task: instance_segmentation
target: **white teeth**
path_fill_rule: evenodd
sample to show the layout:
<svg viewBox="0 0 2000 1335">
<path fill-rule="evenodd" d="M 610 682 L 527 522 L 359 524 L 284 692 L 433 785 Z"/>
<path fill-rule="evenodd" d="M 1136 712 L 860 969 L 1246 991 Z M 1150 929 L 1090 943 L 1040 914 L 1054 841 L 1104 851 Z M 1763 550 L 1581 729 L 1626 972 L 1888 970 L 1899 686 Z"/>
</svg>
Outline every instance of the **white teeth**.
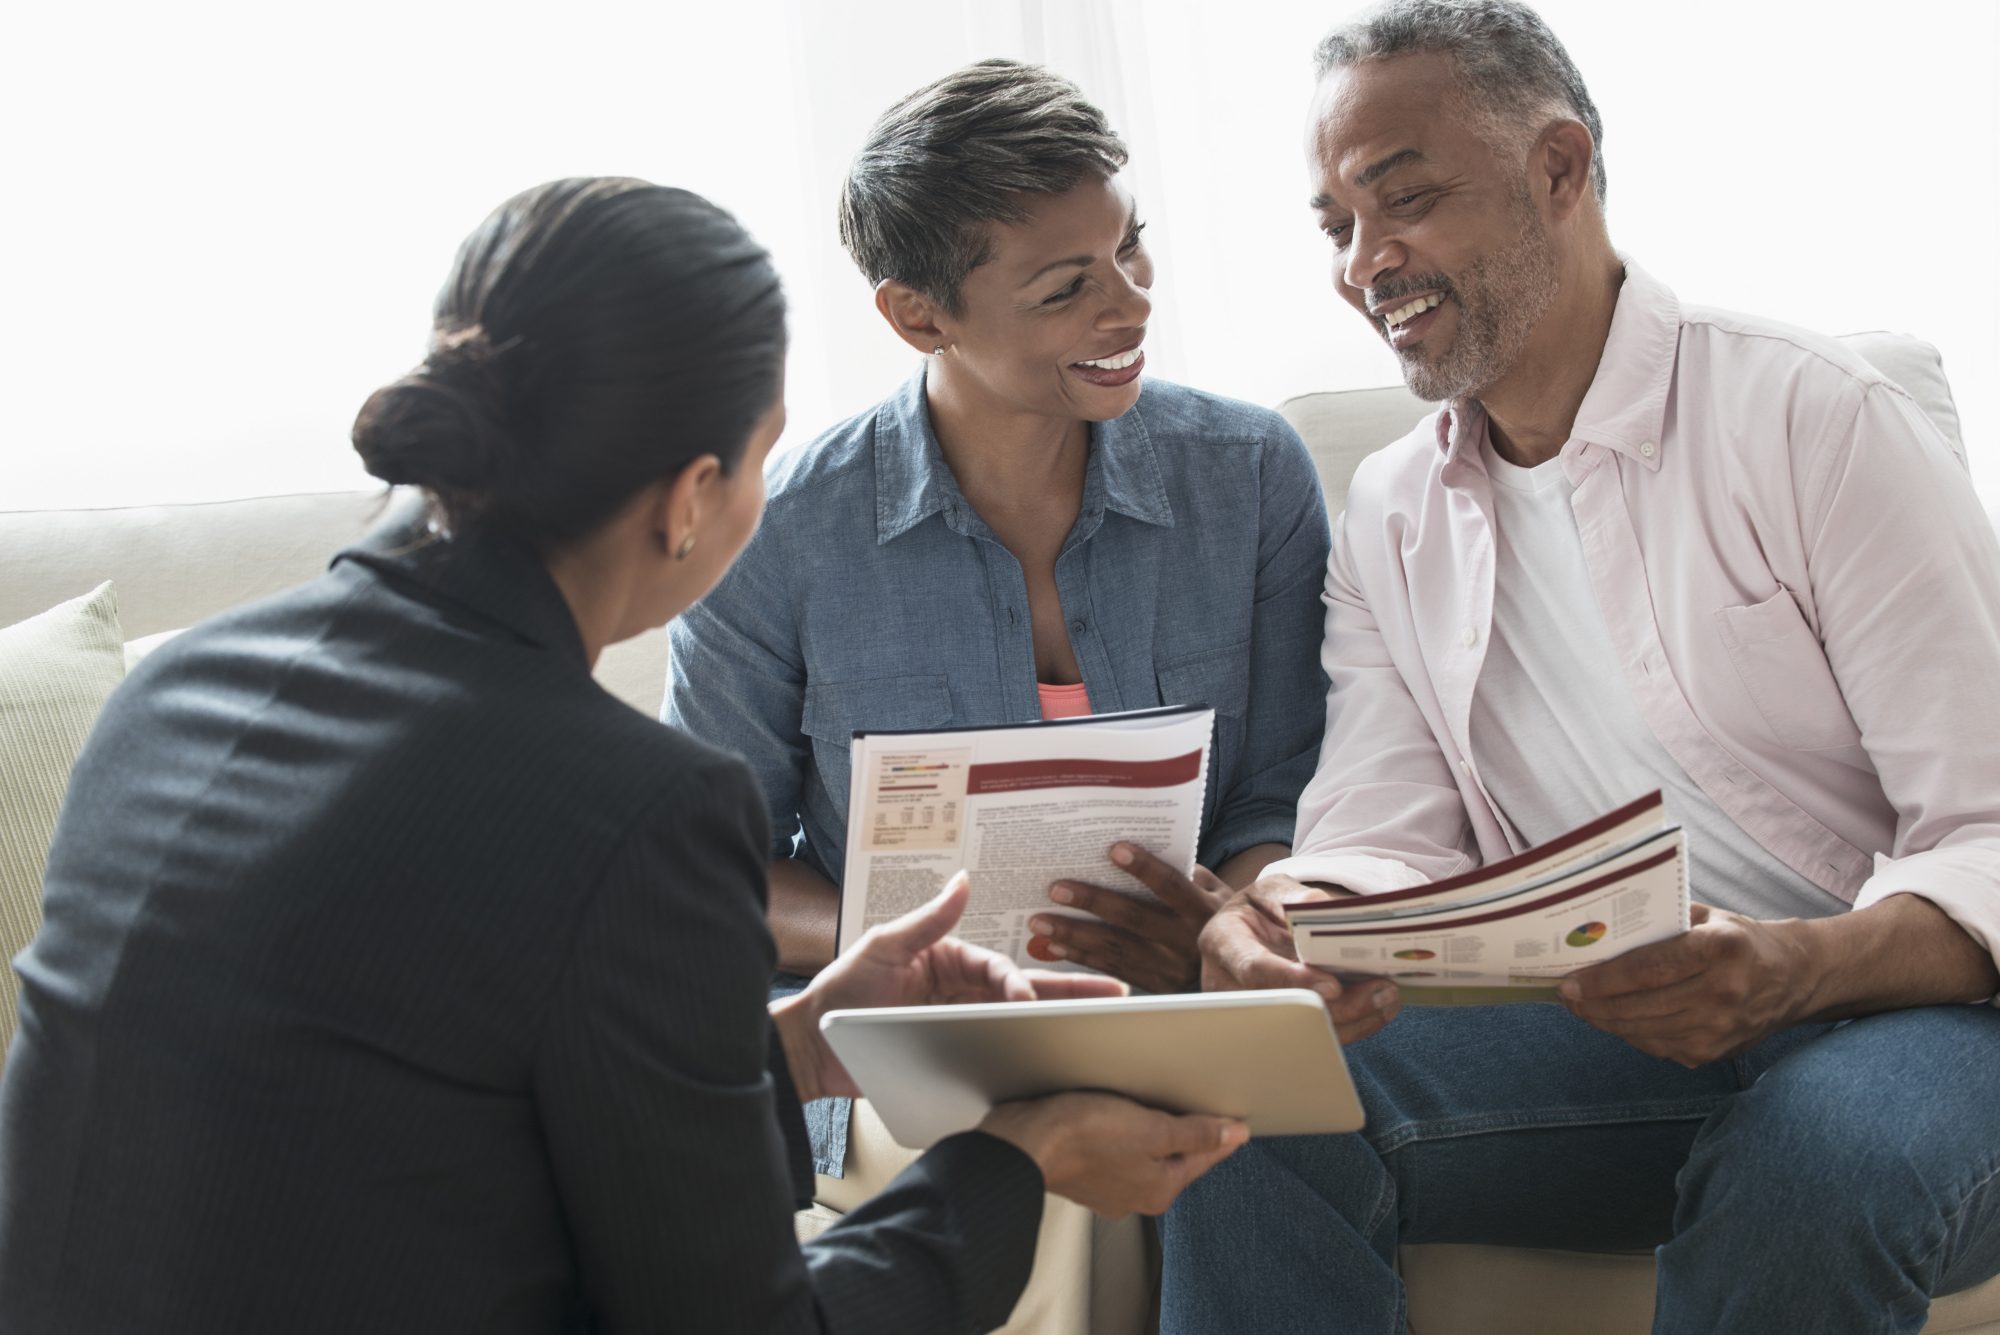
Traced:
<svg viewBox="0 0 2000 1335">
<path fill-rule="evenodd" d="M 1393 330 L 1417 315 L 1440 304 L 1443 299 L 1442 295 L 1435 293 L 1419 298 L 1383 316 L 1384 323 Z"/>
<path fill-rule="evenodd" d="M 1083 366 L 1113 371 L 1125 369 L 1138 361 L 1142 351 L 1136 347 L 1128 352 L 1113 357 L 1095 360 L 1087 360 L 1077 363 Z"/>
</svg>

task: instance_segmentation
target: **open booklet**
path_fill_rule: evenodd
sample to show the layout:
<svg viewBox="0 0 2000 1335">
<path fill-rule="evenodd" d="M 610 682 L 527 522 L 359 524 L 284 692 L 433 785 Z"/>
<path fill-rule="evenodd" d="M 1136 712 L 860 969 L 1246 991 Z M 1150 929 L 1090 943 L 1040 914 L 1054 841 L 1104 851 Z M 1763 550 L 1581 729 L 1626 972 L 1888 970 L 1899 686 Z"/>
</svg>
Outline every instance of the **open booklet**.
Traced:
<svg viewBox="0 0 2000 1335">
<path fill-rule="evenodd" d="M 1206 786 L 1213 710 L 1195 706 L 936 732 L 856 732 L 852 747 L 847 853 L 840 902 L 837 950 L 843 953 L 869 928 L 926 903 L 961 867 L 969 873 L 971 896 L 954 936 L 1041 967 L 1080 968 L 1040 958 L 1027 920 L 1035 912 L 1087 916 L 1051 903 L 1048 890 L 1056 879 L 1086 881 L 1150 899 L 1150 891 L 1107 859 L 1113 842 L 1132 841 L 1190 875 L 1195 864 Z"/>
<path fill-rule="evenodd" d="M 1300 902 L 1285 908 L 1299 959 L 1344 977 L 1388 977 L 1399 983 L 1405 1003 L 1450 1005 L 1553 999 L 1562 976 L 1688 930 L 1690 913 L 1685 832 L 1666 823 L 1663 799 L 1658 791 L 1521 854 L 1442 881 L 1398 891 Z"/>
</svg>

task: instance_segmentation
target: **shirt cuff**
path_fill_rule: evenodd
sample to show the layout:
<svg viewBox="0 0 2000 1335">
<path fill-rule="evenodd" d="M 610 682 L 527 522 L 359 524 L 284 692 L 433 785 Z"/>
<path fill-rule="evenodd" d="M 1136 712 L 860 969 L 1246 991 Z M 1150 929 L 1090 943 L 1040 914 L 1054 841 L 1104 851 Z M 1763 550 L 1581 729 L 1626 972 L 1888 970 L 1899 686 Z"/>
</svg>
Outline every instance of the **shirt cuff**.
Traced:
<svg viewBox="0 0 2000 1335">
<path fill-rule="evenodd" d="M 1853 906 L 1857 911 L 1899 893 L 1915 894 L 1934 904 L 2000 963 L 2000 851 L 1982 842 L 1978 844 L 1950 845 L 1893 859 L 1877 854 L 1874 872 L 1859 890 Z M 2000 995 L 1987 1002 L 2000 1007 Z"/>
<path fill-rule="evenodd" d="M 1265 876 L 1283 874 L 1302 882 L 1335 885 L 1359 894 L 1370 894 L 1416 887 L 1427 883 L 1426 878 L 1406 864 L 1396 860 L 1365 855 L 1332 853 L 1322 854 L 1295 854 L 1272 863 L 1263 871 Z"/>
</svg>

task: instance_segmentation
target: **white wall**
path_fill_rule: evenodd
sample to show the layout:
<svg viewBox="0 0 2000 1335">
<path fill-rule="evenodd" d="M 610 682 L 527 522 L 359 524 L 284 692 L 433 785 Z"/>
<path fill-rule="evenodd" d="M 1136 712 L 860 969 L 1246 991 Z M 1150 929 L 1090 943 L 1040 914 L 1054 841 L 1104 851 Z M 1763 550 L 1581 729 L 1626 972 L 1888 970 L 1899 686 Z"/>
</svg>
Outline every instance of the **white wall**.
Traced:
<svg viewBox="0 0 2000 1335">
<path fill-rule="evenodd" d="M 1394 380 L 1395 362 L 1328 287 L 1329 254 L 1309 215 L 1301 135 L 1315 39 L 1346 7 L 1298 0 L 1013 0 L 732 0 L 732 5 L 582 2 L 566 6 L 365 0 L 324 10 L 192 0 L 180 6 L 15 7 L 0 21 L 1 227 L 11 262 L 0 335 L 0 508 L 123 503 L 364 485 L 344 440 L 360 399 L 421 356 L 431 297 L 459 237 L 506 193 L 554 175 L 622 171 L 700 190 L 736 211 L 774 251 L 794 299 L 791 418 L 800 437 L 885 395 L 913 363 L 881 327 L 833 234 L 832 206 L 846 161 L 875 115 L 900 94 L 966 60 L 995 53 L 1043 59 L 1078 78 L 1134 146 L 1130 173 L 1160 266 L 1152 360 L 1159 373 L 1253 400 Z M 1754 310 L 1825 330 L 1903 328 L 1938 344 L 1958 395 L 1978 487 L 2000 510 L 2000 5 L 1946 0 L 1622 4 L 1545 0 L 1541 8 L 1581 66 L 1604 115 L 1614 237 L 1687 300 Z"/>
<path fill-rule="evenodd" d="M 1613 239 L 1686 301 L 1736 308 L 1835 333 L 1880 328 L 1912 332 L 1939 346 L 1958 401 L 1975 479 L 1990 512 L 2000 513 L 2000 6 L 1991 0 L 1815 0 L 1676 0 L 1676 4 L 1541 0 L 1538 7 L 1578 62 L 1603 116 Z M 1127 123 L 1138 166 L 1156 160 L 1163 185 L 1147 236 L 1163 259 L 1163 307 L 1177 318 L 1185 360 L 1153 359 L 1161 373 L 1268 402 L 1310 386 L 1355 387 L 1392 382 L 1396 363 L 1371 330 L 1332 296 L 1329 246 L 1311 225 L 1302 140 L 1311 47 L 1345 7 L 1308 0 L 1242 0 L 1204 7 L 1208 21 L 1170 21 L 1183 8 L 1135 3 L 1116 7 L 1142 17 L 1152 116 Z"/>
<path fill-rule="evenodd" d="M 777 78 L 753 78 L 743 49 L 758 34 L 781 33 L 788 5 L 772 0 L 714 5 L 358 0 L 323 6 L 192 0 L 177 4 L 13 5 L 0 10 L 1 226 L 14 271 L 1 324 L 0 508 L 113 504 L 371 485 L 347 446 L 348 427 L 365 395 L 422 358 L 433 297 L 461 238 L 502 198 L 549 177 L 602 173 L 633 174 L 698 190 L 734 209 L 779 252 L 802 250 L 809 227 L 787 153 L 795 120 L 781 46 Z"/>
</svg>

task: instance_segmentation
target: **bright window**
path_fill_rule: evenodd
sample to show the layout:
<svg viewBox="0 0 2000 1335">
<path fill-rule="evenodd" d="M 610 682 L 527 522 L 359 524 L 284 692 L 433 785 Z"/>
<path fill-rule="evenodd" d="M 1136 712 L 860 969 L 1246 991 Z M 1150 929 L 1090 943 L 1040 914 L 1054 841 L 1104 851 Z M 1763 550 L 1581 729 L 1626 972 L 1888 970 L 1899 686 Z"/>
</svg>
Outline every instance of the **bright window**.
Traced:
<svg viewBox="0 0 2000 1335">
<path fill-rule="evenodd" d="M 1151 363 L 1163 375 L 1252 400 L 1393 381 L 1394 361 L 1327 285 L 1328 254 L 1303 203 L 1302 126 L 1313 42 L 1344 6 L 1298 0 L 1171 3 L 1147 0 L 732 0 L 732 4 L 481 4 L 418 0 L 298 7 L 191 0 L 181 5 L 15 6 L 0 24 L 8 288 L 0 337 L 6 404 L 0 508 L 121 504 L 367 485 L 345 442 L 360 400 L 419 359 L 433 293 L 461 235 L 510 192 L 555 175 L 622 172 L 697 189 L 735 211 L 774 251 L 794 300 L 791 413 L 796 440 L 890 392 L 914 360 L 880 325 L 833 234 L 833 202 L 845 164 L 873 117 L 903 92 L 967 60 L 994 53 L 1042 59 L 1077 78 L 1125 134 L 1160 271 Z M 1943 350 L 1983 497 L 2000 510 L 2000 259 L 2000 10 L 1940 0 L 1871 3 L 1683 0 L 1668 6 L 1549 0 L 1541 8 L 1581 65 L 1605 118 L 1613 237 L 1686 299 L 1758 312 L 1831 332 L 1885 327 L 1917 333 Z"/>
</svg>

